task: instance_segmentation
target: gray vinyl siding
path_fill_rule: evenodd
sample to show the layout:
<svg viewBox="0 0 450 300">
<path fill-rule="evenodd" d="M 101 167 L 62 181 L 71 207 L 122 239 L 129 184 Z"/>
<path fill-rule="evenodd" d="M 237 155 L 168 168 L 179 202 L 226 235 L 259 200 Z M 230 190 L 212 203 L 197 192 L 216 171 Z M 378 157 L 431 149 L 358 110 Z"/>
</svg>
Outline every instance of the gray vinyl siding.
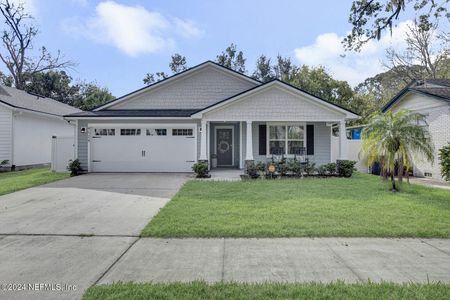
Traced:
<svg viewBox="0 0 450 300">
<path fill-rule="evenodd" d="M 4 160 L 8 160 L 12 163 L 12 135 L 12 111 L 6 107 L 0 106 L 0 162 Z"/>
<path fill-rule="evenodd" d="M 323 164 L 330 163 L 331 157 L 331 128 L 324 123 L 306 123 L 314 125 L 314 138 L 315 142 L 314 149 L 314 155 L 308 157 L 311 161 L 316 163 L 316 166 L 319 166 Z"/>
<path fill-rule="evenodd" d="M 310 161 L 315 162 L 317 166 L 324 164 L 329 163 L 331 158 L 331 132 L 330 127 L 326 126 L 325 122 L 308 122 L 307 125 L 311 124 L 314 125 L 314 155 L 308 155 L 307 157 Z M 265 124 L 265 122 L 253 122 L 252 126 L 253 142 L 253 157 L 255 161 L 266 161 L 269 159 L 263 155 L 259 155 L 259 124 Z M 244 140 L 243 144 L 245 150 L 246 127 L 244 122 L 244 130 L 243 134 Z M 245 157 L 245 151 L 244 152 L 244 159 Z"/>
<path fill-rule="evenodd" d="M 78 120 L 78 130 L 77 157 L 80 161 L 82 169 L 87 172 L 88 168 L 88 133 L 81 133 L 80 131 L 82 127 L 88 127 L 88 122 L 90 127 L 94 127 L 96 123 L 97 124 L 118 124 L 114 126 L 122 124 L 175 124 L 179 123 L 186 124 L 197 124 L 197 158 L 199 158 L 200 154 L 200 133 L 198 132 L 198 128 L 200 128 L 200 123 L 196 121 L 192 120 L 133 120 L 93 120 L 89 121 L 83 120 Z"/>
<path fill-rule="evenodd" d="M 85 133 L 81 133 L 81 128 L 86 127 L 87 129 L 87 121 L 78 120 L 78 126 L 77 153 L 77 157 L 75 157 L 79 159 L 83 172 L 88 170 L 88 136 L 87 132 Z"/>
<path fill-rule="evenodd" d="M 172 82 L 163 83 L 160 87 L 151 88 L 141 93 L 134 95 L 127 100 L 113 105 L 108 109 L 201 109 L 256 86 L 257 84 L 241 77 L 235 74 L 230 74 L 215 66 L 208 66 L 198 70 L 191 74 L 181 76 Z"/>
</svg>

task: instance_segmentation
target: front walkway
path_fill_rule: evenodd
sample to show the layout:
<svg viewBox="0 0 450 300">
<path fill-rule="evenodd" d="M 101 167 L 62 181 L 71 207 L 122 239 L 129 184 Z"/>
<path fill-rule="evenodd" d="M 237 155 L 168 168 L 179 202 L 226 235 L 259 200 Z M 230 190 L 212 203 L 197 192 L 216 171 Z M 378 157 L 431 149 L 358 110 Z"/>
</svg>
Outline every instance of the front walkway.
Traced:
<svg viewBox="0 0 450 300">
<path fill-rule="evenodd" d="M 238 169 L 213 169 L 210 171 L 211 177 L 209 180 L 224 181 L 236 181 L 241 180 L 240 175 L 245 173 L 243 172 L 245 171 Z"/>
<path fill-rule="evenodd" d="M 431 187 L 445 189 L 450 190 L 450 182 L 446 183 L 444 181 L 440 181 L 432 178 L 420 177 L 411 177 L 410 180 L 411 183 L 428 186 Z"/>
<path fill-rule="evenodd" d="M 437 281 L 450 282 L 450 239 L 394 239 L 372 238 L 300 238 L 258 239 L 163 239 L 141 238 L 105 275 L 98 283 L 103 284 L 122 281 L 150 282 L 166 282 L 204 280 L 208 282 L 227 281 L 250 282 L 330 282 L 338 280 L 349 282 L 381 281 L 404 282 L 418 282 L 423 283 Z"/>
</svg>

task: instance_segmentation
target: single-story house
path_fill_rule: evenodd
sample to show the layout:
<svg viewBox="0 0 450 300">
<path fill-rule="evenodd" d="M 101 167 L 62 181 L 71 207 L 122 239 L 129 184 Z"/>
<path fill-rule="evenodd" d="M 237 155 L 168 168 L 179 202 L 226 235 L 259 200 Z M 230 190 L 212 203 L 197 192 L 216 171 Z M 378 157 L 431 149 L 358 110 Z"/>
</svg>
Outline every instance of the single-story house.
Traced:
<svg viewBox="0 0 450 300">
<path fill-rule="evenodd" d="M 244 168 L 246 162 L 272 159 L 272 154 L 290 156 L 303 155 L 318 165 L 331 162 L 331 129 L 334 124 L 339 124 L 341 133 L 339 157 L 344 159 L 347 155 L 345 132 L 345 121 L 359 118 L 357 114 L 278 80 L 263 83 L 210 61 L 207 61 L 173 76 L 128 94 L 89 111 L 66 115 L 66 120 L 76 121 L 76 155 L 85 171 L 92 172 L 192 172 L 191 166 L 198 161 L 207 161 L 211 167 Z"/>
<path fill-rule="evenodd" d="M 66 120 L 64 120 L 63 115 L 80 112 L 81 110 L 49 98 L 31 94 L 11 87 L 4 86 L 0 86 L 0 162 L 9 167 L 24 168 L 34 166 L 50 164 L 52 152 L 52 136 L 63 136 L 65 137 L 74 136 L 75 127 Z"/>
<path fill-rule="evenodd" d="M 383 107 L 383 113 L 389 110 L 396 111 L 402 109 L 406 109 L 418 112 L 425 115 L 432 141 L 434 145 L 434 153 L 435 159 L 434 163 L 427 161 L 418 161 L 414 166 L 413 170 L 414 176 L 424 176 L 442 180 L 440 166 L 438 156 L 438 151 L 450 141 L 450 79 L 429 79 L 424 81 L 414 81 L 402 90 L 390 101 Z"/>
</svg>

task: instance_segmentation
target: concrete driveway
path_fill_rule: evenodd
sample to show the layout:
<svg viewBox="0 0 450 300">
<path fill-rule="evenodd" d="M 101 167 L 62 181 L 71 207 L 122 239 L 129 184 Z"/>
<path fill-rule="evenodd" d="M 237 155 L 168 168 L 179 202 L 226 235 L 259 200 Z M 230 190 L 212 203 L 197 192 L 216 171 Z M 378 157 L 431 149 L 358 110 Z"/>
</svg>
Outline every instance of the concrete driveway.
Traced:
<svg viewBox="0 0 450 300">
<path fill-rule="evenodd" d="M 186 174 L 89 174 L 5 195 L 0 197 L 0 234 L 79 235 L 96 235 L 137 236 L 150 219 L 157 213 L 178 190 L 190 176 Z"/>
<path fill-rule="evenodd" d="M 17 192 L 0 197 L 0 284 L 27 284 L 15 288 L 23 288 L 27 291 L 6 291 L 0 285 L 0 299 L 22 299 L 26 297 L 49 299 L 68 299 L 81 298 L 84 291 L 102 277 L 105 272 L 137 241 L 140 232 L 154 215 L 158 212 L 191 176 L 187 174 L 88 174 Z M 58 289 L 65 286 L 71 291 L 52 291 L 42 289 Z M 29 289 L 38 287 L 39 291 Z"/>
</svg>

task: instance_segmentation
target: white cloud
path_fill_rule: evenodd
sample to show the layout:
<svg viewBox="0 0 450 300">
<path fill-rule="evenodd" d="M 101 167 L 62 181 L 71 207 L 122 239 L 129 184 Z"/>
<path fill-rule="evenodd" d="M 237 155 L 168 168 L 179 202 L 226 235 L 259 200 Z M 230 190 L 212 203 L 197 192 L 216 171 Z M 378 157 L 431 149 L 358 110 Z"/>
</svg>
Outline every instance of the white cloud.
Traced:
<svg viewBox="0 0 450 300">
<path fill-rule="evenodd" d="M 78 17 L 67 19 L 63 22 L 63 28 L 69 33 L 77 36 L 81 36 L 99 42 L 113 45 L 123 52 L 131 56 L 136 56 L 140 54 L 157 52 L 162 50 L 174 48 L 175 44 L 174 35 L 178 34 L 186 38 L 200 37 L 202 32 L 193 21 L 184 20 L 176 18 L 172 19 L 164 16 L 158 12 L 148 10 L 142 6 L 130 6 L 117 3 L 113 1 L 105 1 L 98 4 L 96 8 L 95 16 L 85 19 Z"/>
<path fill-rule="evenodd" d="M 351 85 L 355 85 L 361 82 L 365 79 L 385 70 L 381 62 L 385 57 L 385 50 L 390 47 L 401 50 L 406 48 L 405 38 L 408 25 L 413 25 L 412 21 L 400 22 L 397 27 L 393 28 L 392 36 L 388 31 L 379 41 L 372 40 L 362 47 L 361 52 L 356 52 L 344 51 L 341 41 L 344 37 L 334 33 L 327 33 L 319 35 L 313 44 L 306 46 L 294 49 L 295 56 L 300 63 L 313 66 L 323 66 L 335 76 L 335 78 L 342 80 L 347 80 Z"/>
<path fill-rule="evenodd" d="M 204 35 L 204 31 L 198 27 L 196 23 L 194 21 L 190 20 L 183 20 L 178 18 L 174 18 L 174 23 L 176 32 L 182 36 L 186 38 L 198 38 L 203 36 Z"/>
</svg>

